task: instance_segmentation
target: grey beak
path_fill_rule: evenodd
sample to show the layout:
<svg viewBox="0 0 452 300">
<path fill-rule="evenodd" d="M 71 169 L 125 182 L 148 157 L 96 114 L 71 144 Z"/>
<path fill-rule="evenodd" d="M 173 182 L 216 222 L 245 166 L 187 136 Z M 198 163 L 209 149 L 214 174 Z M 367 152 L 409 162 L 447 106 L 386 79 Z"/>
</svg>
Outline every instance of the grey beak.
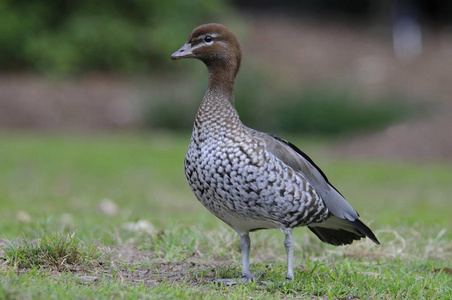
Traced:
<svg viewBox="0 0 452 300">
<path fill-rule="evenodd" d="M 171 57 L 172 60 L 176 60 L 184 58 L 189 58 L 194 56 L 191 49 L 191 44 L 187 43 L 185 43 L 182 47 L 172 54 Z"/>
</svg>

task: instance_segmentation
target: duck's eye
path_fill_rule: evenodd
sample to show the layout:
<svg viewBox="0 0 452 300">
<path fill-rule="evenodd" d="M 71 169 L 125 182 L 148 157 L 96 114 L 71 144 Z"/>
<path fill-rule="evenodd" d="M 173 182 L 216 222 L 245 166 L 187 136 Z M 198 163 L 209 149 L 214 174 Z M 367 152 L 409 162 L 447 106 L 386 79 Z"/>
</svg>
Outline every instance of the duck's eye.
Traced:
<svg viewBox="0 0 452 300">
<path fill-rule="evenodd" d="M 213 39 L 210 35 L 206 35 L 208 36 L 205 36 L 204 40 L 206 43 L 210 43 L 214 40 Z"/>
</svg>

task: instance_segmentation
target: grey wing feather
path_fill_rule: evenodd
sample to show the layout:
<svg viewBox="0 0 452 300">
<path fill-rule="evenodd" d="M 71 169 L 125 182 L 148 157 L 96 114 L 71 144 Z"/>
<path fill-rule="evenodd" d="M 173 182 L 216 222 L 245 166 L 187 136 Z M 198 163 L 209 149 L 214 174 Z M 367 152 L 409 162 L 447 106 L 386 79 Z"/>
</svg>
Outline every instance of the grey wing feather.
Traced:
<svg viewBox="0 0 452 300">
<path fill-rule="evenodd" d="M 266 150 L 291 167 L 294 171 L 299 172 L 304 176 L 313 187 L 325 203 L 330 212 L 337 217 L 351 221 L 353 221 L 359 218 L 358 214 L 339 192 L 331 185 L 325 175 L 307 155 L 290 143 L 275 136 L 253 130 L 253 135 L 263 140 L 266 145 Z"/>
<path fill-rule="evenodd" d="M 381 244 L 371 230 L 363 223 L 359 219 L 359 215 L 332 184 L 318 166 L 308 156 L 295 146 L 289 142 L 268 134 L 253 130 L 248 128 L 252 136 L 264 142 L 266 146 L 266 150 L 280 160 L 289 166 L 295 171 L 303 175 L 313 187 L 324 202 L 328 209 L 333 215 L 329 219 L 322 223 L 314 223 L 307 226 L 321 241 L 334 245 L 340 245 L 349 244 L 366 236 L 377 244 Z"/>
</svg>

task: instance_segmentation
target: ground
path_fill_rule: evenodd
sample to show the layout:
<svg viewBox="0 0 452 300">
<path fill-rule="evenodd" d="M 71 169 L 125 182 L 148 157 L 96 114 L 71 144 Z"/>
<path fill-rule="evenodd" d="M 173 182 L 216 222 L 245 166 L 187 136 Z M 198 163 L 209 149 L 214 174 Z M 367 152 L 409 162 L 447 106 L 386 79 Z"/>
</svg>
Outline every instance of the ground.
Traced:
<svg viewBox="0 0 452 300">
<path fill-rule="evenodd" d="M 295 247 L 295 281 L 289 284 L 283 284 L 286 268 L 282 233 L 276 230 L 259 231 L 251 234 L 251 265 L 258 281 L 252 284 L 233 287 L 218 286 L 210 279 L 240 276 L 240 260 L 239 239 L 236 233 L 214 217 L 194 198 L 185 181 L 182 160 L 190 136 L 155 133 L 151 135 L 129 134 L 74 136 L 55 134 L 10 134 L 1 135 L 3 144 L 0 150 L 0 196 L 4 209 L 0 210 L 1 241 L 0 298 L 26 299 L 71 298 L 206 298 L 345 298 L 412 298 L 451 299 L 452 278 L 450 270 L 452 258 L 450 211 L 451 178 L 450 165 L 434 163 L 414 164 L 379 161 L 339 160 L 333 158 L 329 142 L 301 139 L 292 140 L 317 161 L 335 185 L 361 214 L 361 219 L 370 226 L 381 242 L 380 247 L 368 240 L 359 241 L 350 246 L 336 247 L 325 245 L 305 228 L 294 229 Z"/>
</svg>

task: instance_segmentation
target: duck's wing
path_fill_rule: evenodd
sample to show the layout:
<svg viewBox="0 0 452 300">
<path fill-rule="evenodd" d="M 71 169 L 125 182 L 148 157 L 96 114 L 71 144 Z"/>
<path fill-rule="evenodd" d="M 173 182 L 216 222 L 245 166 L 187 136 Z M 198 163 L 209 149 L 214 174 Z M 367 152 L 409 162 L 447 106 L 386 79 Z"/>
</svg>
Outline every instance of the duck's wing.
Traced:
<svg viewBox="0 0 452 300">
<path fill-rule="evenodd" d="M 334 216 L 322 223 L 315 223 L 308 225 L 309 229 L 319 237 L 324 242 L 336 245 L 349 244 L 353 241 L 366 236 L 376 243 L 380 243 L 369 228 L 359 220 L 359 215 L 355 209 L 350 205 L 342 195 L 330 182 L 322 170 L 313 162 L 311 158 L 291 143 L 278 137 L 268 134 L 252 130 L 252 135 L 265 143 L 267 151 L 289 166 L 295 171 L 301 173 L 313 187 L 324 202 L 328 209 Z"/>
</svg>

